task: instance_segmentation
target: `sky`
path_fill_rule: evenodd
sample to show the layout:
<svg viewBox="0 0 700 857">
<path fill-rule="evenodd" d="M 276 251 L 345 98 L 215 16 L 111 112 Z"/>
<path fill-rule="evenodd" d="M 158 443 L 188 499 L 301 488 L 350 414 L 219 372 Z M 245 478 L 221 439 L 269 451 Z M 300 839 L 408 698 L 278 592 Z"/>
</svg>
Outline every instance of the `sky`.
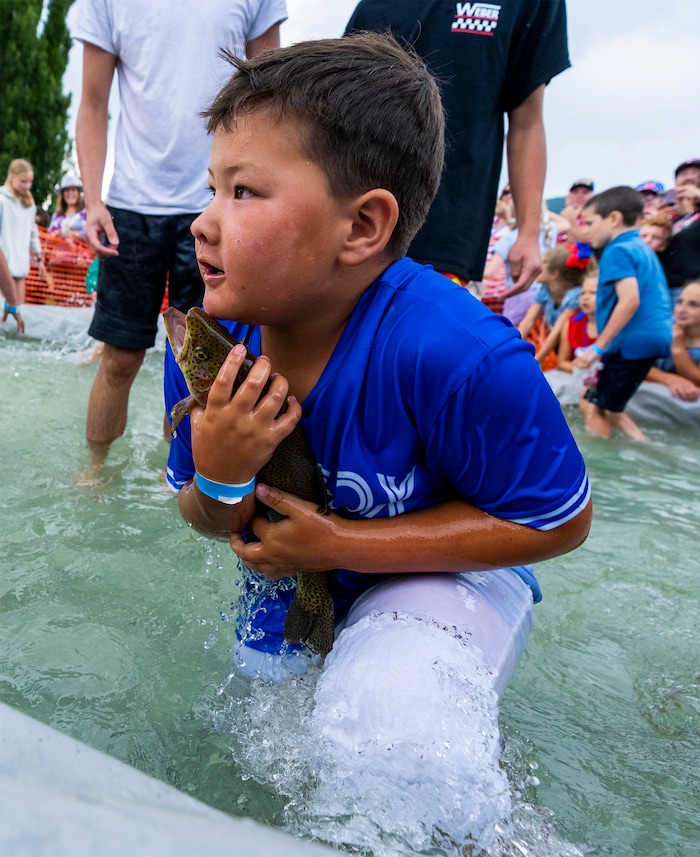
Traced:
<svg viewBox="0 0 700 857">
<path fill-rule="evenodd" d="M 700 78 L 698 0 L 567 0 L 570 57 L 573 66 L 552 80 L 546 91 L 544 108 L 548 158 L 545 198 L 563 196 L 573 181 L 586 176 L 594 180 L 597 191 L 619 184 L 635 185 L 648 180 L 660 181 L 667 187 L 673 186 L 675 166 L 690 158 L 700 157 L 700 113 L 696 86 Z M 307 39 L 340 36 L 357 0 L 287 0 L 289 18 L 280 29 L 283 45 Z M 80 96 L 81 47 L 73 47 L 63 87 L 73 95 L 68 132 L 74 137 L 74 119 Z M 116 98 L 109 105 L 112 118 L 119 112 Z"/>
</svg>

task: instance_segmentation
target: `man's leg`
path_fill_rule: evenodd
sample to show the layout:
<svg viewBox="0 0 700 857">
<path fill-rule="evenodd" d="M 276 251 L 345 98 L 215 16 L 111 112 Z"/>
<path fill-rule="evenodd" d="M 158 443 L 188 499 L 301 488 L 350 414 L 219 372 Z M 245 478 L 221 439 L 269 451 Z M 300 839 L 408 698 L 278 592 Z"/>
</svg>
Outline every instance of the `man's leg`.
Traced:
<svg viewBox="0 0 700 857">
<path fill-rule="evenodd" d="M 92 454 L 92 464 L 91 470 L 94 476 L 106 459 L 112 441 L 123 434 L 126 426 L 130 388 L 144 359 L 146 350 L 129 349 L 105 344 L 102 359 L 89 396 L 86 429 L 87 442 Z"/>
</svg>

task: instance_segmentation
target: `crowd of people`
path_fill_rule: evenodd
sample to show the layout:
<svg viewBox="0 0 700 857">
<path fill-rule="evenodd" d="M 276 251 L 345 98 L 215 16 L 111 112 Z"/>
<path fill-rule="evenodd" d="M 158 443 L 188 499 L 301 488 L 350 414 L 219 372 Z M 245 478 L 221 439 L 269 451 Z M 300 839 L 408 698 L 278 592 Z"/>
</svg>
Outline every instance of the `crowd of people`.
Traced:
<svg viewBox="0 0 700 857">
<path fill-rule="evenodd" d="M 667 385 L 674 396 L 690 402 L 700 400 L 700 372 L 697 346 L 700 342 L 700 315 L 694 315 L 696 286 L 700 280 L 700 158 L 691 158 L 676 166 L 674 187 L 666 191 L 662 183 L 651 179 L 624 190 L 618 187 L 617 202 L 630 207 L 624 218 L 624 232 L 634 235 L 636 249 L 643 242 L 652 253 L 642 250 L 639 258 L 649 263 L 648 276 L 655 280 L 654 295 L 638 292 L 633 310 L 622 327 L 633 321 L 637 340 L 655 336 L 650 326 L 663 333 L 652 349 L 653 363 L 623 399 L 615 401 L 615 408 L 594 409 L 588 400 L 596 394 L 584 388 L 581 409 L 590 430 L 608 437 L 613 424 L 635 439 L 643 439 L 643 434 L 621 410 L 642 379 Z M 536 357 L 544 369 L 557 368 L 571 372 L 586 361 L 581 352 L 594 346 L 606 317 L 604 290 L 600 289 L 597 315 L 590 295 L 598 292 L 596 281 L 608 241 L 595 245 L 585 212 L 598 203 L 593 180 L 584 178 L 573 181 L 560 212 L 543 209 L 540 232 L 544 266 L 535 283 L 526 290 L 514 289 L 509 272 L 508 253 L 518 229 L 507 183 L 496 204 L 492 225 L 492 238 L 482 280 L 474 290 L 494 312 L 505 314 L 536 347 Z M 587 389 L 597 385 L 599 373 L 586 372 Z M 621 330 L 615 333 L 613 351 L 617 351 L 629 332 L 622 335 Z M 593 361 L 610 374 L 609 359 L 602 361 L 602 350 Z M 606 310 L 609 316 L 620 297 L 617 290 L 613 305 Z M 652 302 L 657 308 L 646 316 Z"/>
<path fill-rule="evenodd" d="M 596 193 L 592 179 L 574 180 L 561 213 L 543 205 L 545 154 L 542 112 L 546 84 L 569 65 L 564 2 L 513 2 L 499 19 L 473 21 L 469 4 L 425 4 L 362 0 L 342 37 L 279 49 L 285 0 L 214 1 L 207 21 L 165 0 L 148 0 L 163 25 L 155 32 L 137 0 L 76 0 L 71 35 L 83 44 L 83 87 L 75 134 L 81 177 L 65 175 L 48 229 L 86 240 L 100 261 L 95 314 L 89 332 L 105 346 L 87 406 L 86 435 L 96 474 L 126 426 L 129 392 L 148 348 L 152 346 L 167 281 L 172 305 L 182 310 L 203 304 L 262 355 L 233 399 L 229 382 L 241 352 L 234 349 L 208 399 L 171 441 L 168 476 L 185 519 L 206 534 L 226 532 L 246 565 L 270 578 L 288 576 L 290 567 L 318 570 L 321 543 L 334 552 L 336 599 L 340 611 L 380 574 L 428 567 L 445 572 L 527 563 L 569 551 L 585 540 L 590 522 L 590 492 L 582 458 L 540 368 L 585 369 L 588 381 L 579 404 L 590 431 L 609 437 L 612 428 L 643 438 L 623 408 L 644 377 L 668 385 L 675 395 L 697 399 L 700 159 L 681 163 L 669 193 L 655 180 Z M 303 417 L 299 401 L 314 400 L 303 418 L 338 505 L 355 508 L 348 481 L 366 486 L 359 529 L 353 515 L 320 517 L 288 495 L 261 487 L 256 496 L 285 517 L 285 525 L 270 527 L 254 515 L 255 474 L 278 441 Z M 21 330 L 22 289 L 32 252 L 43 262 L 36 233 L 31 164 L 17 160 L 0 192 L 0 281 L 6 309 Z M 117 73 L 121 97 L 114 172 L 106 200 L 102 196 L 110 88 Z M 185 383 L 170 356 L 165 370 L 169 404 Z M 179 42 L 184 32 L 197 44 L 197 51 L 159 50 L 162 41 Z M 499 436 L 479 429 L 490 407 L 501 412 Z M 490 91 L 459 85 L 489 67 Z M 315 387 L 347 343 L 332 384 Z M 504 145 L 508 156 L 509 180 L 496 201 Z M 253 521 L 258 542 L 248 544 L 242 534 Z M 372 394 L 398 397 L 378 410 Z M 390 510 L 413 511 L 410 527 Z M 461 467 L 479 451 L 480 470 Z M 558 463 L 542 469 L 553 443 Z M 225 489 L 215 496 L 200 486 L 218 484 Z M 536 361 L 522 338 L 536 341 Z M 262 433 L 243 430 L 252 421 Z"/>
</svg>

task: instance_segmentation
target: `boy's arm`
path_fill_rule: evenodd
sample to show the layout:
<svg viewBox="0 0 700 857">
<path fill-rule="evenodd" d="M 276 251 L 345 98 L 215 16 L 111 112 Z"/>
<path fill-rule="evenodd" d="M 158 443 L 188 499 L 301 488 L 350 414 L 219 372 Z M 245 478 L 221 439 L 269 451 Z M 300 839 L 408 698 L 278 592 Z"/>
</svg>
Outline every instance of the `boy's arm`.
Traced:
<svg viewBox="0 0 700 857">
<path fill-rule="evenodd" d="M 343 568 L 364 573 L 401 573 L 477 571 L 543 561 L 575 549 L 586 539 L 591 524 L 592 504 L 590 500 L 578 515 L 556 528 L 545 531 L 493 517 L 463 500 L 452 500 L 424 509 L 389 518 L 348 520 L 333 514 L 320 516 L 316 506 L 273 488 L 259 485 L 255 491 L 259 499 L 285 517 L 276 524 L 260 518 L 255 519 L 255 531 L 261 542 L 245 544 L 238 533 L 231 533 L 231 547 L 248 566 L 270 578 L 281 578 L 298 571 L 323 571 L 335 568 Z"/>
<path fill-rule="evenodd" d="M 599 334 L 595 344 L 604 352 L 635 314 L 640 304 L 638 283 L 636 277 L 628 277 L 616 281 L 617 302 L 605 326 Z M 576 358 L 575 365 L 586 368 L 599 359 L 599 354 L 589 348 L 587 352 Z"/>
<path fill-rule="evenodd" d="M 289 397 L 287 380 L 278 375 L 271 376 L 270 362 L 264 356 L 258 359 L 232 398 L 230 392 L 247 353 L 245 347 L 240 345 L 232 349 L 209 393 L 206 408 L 194 407 L 190 414 L 192 463 L 201 476 L 218 483 L 241 485 L 248 483 L 268 461 L 278 444 L 292 432 L 301 416 L 301 407 L 294 397 Z M 179 510 L 184 520 L 202 534 L 217 538 L 228 538 L 232 531 L 243 532 L 254 515 L 255 504 L 252 492 L 238 503 L 228 505 L 204 494 L 191 478 L 178 493 Z M 285 401 L 288 407 L 284 415 L 278 416 Z M 269 379 L 270 387 L 263 396 L 263 389 Z M 173 362 L 168 360 L 165 373 Z M 182 442 L 174 437 L 173 444 Z"/>
</svg>

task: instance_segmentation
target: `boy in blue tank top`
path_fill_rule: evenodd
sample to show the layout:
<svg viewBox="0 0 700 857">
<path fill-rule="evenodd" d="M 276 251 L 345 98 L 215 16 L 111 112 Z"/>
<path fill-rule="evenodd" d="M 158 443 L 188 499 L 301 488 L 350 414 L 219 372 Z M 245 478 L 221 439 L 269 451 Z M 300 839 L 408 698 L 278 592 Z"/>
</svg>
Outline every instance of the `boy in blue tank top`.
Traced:
<svg viewBox="0 0 700 857">
<path fill-rule="evenodd" d="M 582 212 L 589 244 L 602 251 L 596 301 L 596 324 L 599 332 L 597 340 L 585 353 L 574 360 L 574 366 L 586 368 L 601 359 L 602 367 L 597 382 L 587 390 L 580 405 L 587 429 L 593 434 L 609 438 L 613 426 L 634 440 L 645 440 L 645 435 L 624 409 L 627 403 L 644 379 L 656 360 L 668 354 L 671 341 L 672 311 L 665 275 L 657 256 L 640 237 L 637 227 L 644 205 L 642 194 L 627 186 L 617 186 L 590 198 Z"/>
<path fill-rule="evenodd" d="M 457 574 L 532 563 L 568 552 L 586 540 L 591 518 L 590 490 L 584 463 L 555 399 L 532 354 L 508 321 L 492 313 L 464 289 L 404 256 L 440 184 L 443 156 L 443 112 L 436 83 L 421 61 L 386 35 L 362 34 L 353 37 L 296 44 L 246 61 L 233 59 L 237 71 L 205 114 L 213 141 L 210 169 L 211 203 L 192 225 L 205 291 L 204 308 L 260 356 L 232 398 L 231 391 L 246 350 L 233 348 L 210 391 L 206 409 L 195 408 L 172 440 L 167 473 L 184 519 L 205 535 L 224 538 L 253 574 L 247 585 L 257 600 L 246 623 L 245 645 L 269 654 L 285 652 L 281 630 L 295 572 L 328 573 L 338 622 L 361 592 L 386 576 L 423 572 Z M 301 422 L 327 484 L 331 514 L 319 515 L 316 505 L 253 480 L 279 443 Z M 188 394 L 182 374 L 168 349 L 165 374 L 166 409 Z M 251 485 L 239 503 L 223 503 L 205 490 L 211 481 L 227 486 Z M 256 498 L 285 517 L 274 523 L 256 512 Z M 537 590 L 530 571 L 519 570 Z"/>
</svg>

